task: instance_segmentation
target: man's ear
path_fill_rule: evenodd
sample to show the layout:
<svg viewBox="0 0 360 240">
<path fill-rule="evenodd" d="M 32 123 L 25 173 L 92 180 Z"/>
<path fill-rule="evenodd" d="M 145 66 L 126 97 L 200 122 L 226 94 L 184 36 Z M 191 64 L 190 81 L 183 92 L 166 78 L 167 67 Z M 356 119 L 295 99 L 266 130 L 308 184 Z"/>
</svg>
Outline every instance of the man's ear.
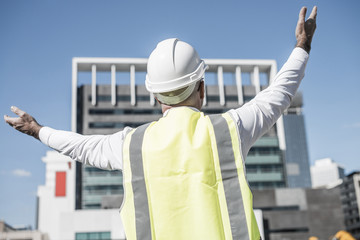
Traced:
<svg viewBox="0 0 360 240">
<path fill-rule="evenodd" d="M 203 99 L 204 99 L 205 93 L 205 86 L 204 81 L 201 81 L 200 84 L 199 89 L 200 87 L 199 91 L 200 89 L 200 98 Z"/>
</svg>

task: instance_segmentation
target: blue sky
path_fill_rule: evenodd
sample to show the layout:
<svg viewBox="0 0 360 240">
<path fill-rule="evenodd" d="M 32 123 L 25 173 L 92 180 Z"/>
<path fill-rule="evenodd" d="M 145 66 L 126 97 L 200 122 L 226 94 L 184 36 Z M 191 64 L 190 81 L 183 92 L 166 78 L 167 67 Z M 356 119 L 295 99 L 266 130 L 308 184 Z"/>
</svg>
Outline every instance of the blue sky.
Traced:
<svg viewBox="0 0 360 240">
<path fill-rule="evenodd" d="M 313 42 L 313 46 L 305 77 L 300 88 L 304 96 L 304 112 L 306 124 L 310 163 L 319 158 L 330 157 L 345 167 L 346 171 L 360 170 L 360 160 L 358 152 L 360 145 L 360 79 L 359 75 L 360 57 L 360 27 L 360 2 L 356 0 L 348 1 L 215 1 L 211 0 L 187 1 L 147 1 L 109 0 L 101 1 L 89 0 L 67 1 L 46 0 L 39 1 L 1 0 L 0 8 L 0 113 L 11 115 L 10 106 L 15 105 L 32 114 L 41 124 L 64 130 L 70 130 L 71 96 L 71 62 L 73 57 L 147 57 L 159 41 L 171 37 L 177 37 L 192 44 L 203 58 L 276 59 L 279 69 L 287 58 L 295 44 L 294 32 L 300 7 L 307 5 L 310 11 L 314 4 L 318 6 L 318 26 Z M 37 186 L 45 183 L 45 166 L 41 159 L 49 149 L 30 137 L 17 133 L 3 122 L 0 126 L 0 218 L 12 225 L 23 224 L 34 224 Z"/>
</svg>

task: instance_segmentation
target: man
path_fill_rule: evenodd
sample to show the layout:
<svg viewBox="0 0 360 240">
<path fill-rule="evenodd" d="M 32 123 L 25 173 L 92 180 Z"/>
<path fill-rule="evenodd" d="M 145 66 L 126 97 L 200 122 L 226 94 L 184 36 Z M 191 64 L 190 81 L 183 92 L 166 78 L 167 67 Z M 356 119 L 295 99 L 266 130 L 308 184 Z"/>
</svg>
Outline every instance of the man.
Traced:
<svg viewBox="0 0 360 240">
<path fill-rule="evenodd" d="M 20 117 L 14 118 L 5 115 L 4 120 L 15 129 L 39 139 L 45 144 L 74 159 L 93 166 L 105 169 L 118 169 L 123 170 L 125 195 L 121 213 L 126 233 L 128 239 L 261 239 L 252 208 L 252 195 L 245 178 L 244 161 L 250 148 L 258 138 L 268 131 L 289 105 L 303 77 L 316 25 L 317 8 L 315 6 L 305 22 L 306 8 L 301 9 L 295 33 L 297 41 L 296 47 L 269 87 L 260 93 L 251 101 L 240 108 L 231 110 L 224 114 L 206 116 L 200 112 L 204 97 L 204 74 L 207 67 L 190 45 L 177 39 L 168 39 L 160 42 L 149 57 L 146 84 L 147 89 L 154 94 L 161 106 L 164 116 L 157 121 L 132 129 L 128 127 L 117 133 L 105 136 L 99 135 L 85 136 L 70 132 L 60 131 L 40 126 L 30 115 L 15 107 L 10 109 Z"/>
</svg>

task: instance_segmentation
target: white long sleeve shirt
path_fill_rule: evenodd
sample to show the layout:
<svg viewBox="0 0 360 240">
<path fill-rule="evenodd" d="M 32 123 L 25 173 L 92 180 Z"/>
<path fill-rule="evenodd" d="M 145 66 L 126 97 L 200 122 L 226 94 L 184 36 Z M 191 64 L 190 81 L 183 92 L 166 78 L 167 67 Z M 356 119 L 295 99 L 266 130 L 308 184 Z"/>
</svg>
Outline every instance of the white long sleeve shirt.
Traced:
<svg viewBox="0 0 360 240">
<path fill-rule="evenodd" d="M 290 106 L 291 100 L 295 93 L 304 75 L 306 64 L 309 56 L 308 53 L 301 48 L 295 48 L 292 52 L 289 58 L 275 77 L 271 85 L 267 88 L 259 93 L 251 101 L 236 109 L 228 110 L 237 123 L 242 152 L 242 156 L 246 157 L 249 150 L 256 140 L 270 129 L 285 110 Z M 39 137 L 41 142 L 65 155 L 69 156 L 73 159 L 92 166 L 104 169 L 113 170 L 121 170 L 123 165 L 122 154 L 122 147 L 126 134 L 132 129 L 128 126 L 123 130 L 110 135 L 83 135 L 68 131 L 61 131 L 46 127 L 40 129 Z"/>
</svg>

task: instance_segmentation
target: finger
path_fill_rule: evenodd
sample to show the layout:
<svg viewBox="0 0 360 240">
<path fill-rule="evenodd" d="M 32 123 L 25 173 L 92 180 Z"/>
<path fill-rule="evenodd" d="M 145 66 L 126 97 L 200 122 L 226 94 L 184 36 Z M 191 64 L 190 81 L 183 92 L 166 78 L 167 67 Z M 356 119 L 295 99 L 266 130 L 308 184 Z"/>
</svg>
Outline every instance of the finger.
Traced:
<svg viewBox="0 0 360 240">
<path fill-rule="evenodd" d="M 314 6 L 311 13 L 309 17 L 309 20 L 311 18 L 315 20 L 316 20 L 317 12 L 317 6 Z"/>
<path fill-rule="evenodd" d="M 18 108 L 14 106 L 12 106 L 11 109 L 11 111 L 15 113 L 16 114 L 21 117 L 25 115 L 25 112 Z"/>
<path fill-rule="evenodd" d="M 306 7 L 302 7 L 299 13 L 299 17 L 298 22 L 305 22 L 305 18 L 307 9 Z"/>
<path fill-rule="evenodd" d="M 6 122 L 7 123 L 12 125 L 17 124 L 22 122 L 22 120 L 18 117 L 9 117 L 7 114 L 6 116 L 5 114 L 4 119 Z"/>
<path fill-rule="evenodd" d="M 9 120 L 9 116 L 8 115 L 4 115 L 4 119 L 6 123 L 10 124 Z"/>
<path fill-rule="evenodd" d="M 13 126 L 15 123 L 15 119 L 10 117 L 7 115 L 5 115 L 4 118 L 5 122 L 9 124 L 11 126 Z"/>
</svg>

